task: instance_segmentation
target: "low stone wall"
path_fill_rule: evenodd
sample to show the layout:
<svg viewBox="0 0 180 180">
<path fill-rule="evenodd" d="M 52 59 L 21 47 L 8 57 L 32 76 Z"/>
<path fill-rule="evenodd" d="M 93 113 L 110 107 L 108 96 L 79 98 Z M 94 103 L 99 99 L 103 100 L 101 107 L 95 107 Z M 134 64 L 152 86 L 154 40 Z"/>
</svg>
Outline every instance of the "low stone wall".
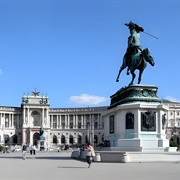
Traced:
<svg viewBox="0 0 180 180">
<path fill-rule="evenodd" d="M 133 163 L 142 162 L 180 162 L 180 152 L 131 152 L 105 151 L 97 151 L 95 152 L 96 156 L 94 157 L 94 161 L 97 162 L 115 162 L 122 163 L 135 162 Z M 74 158 L 85 160 L 88 151 L 82 151 L 80 156 L 78 156 L 78 150 L 77 152 L 76 150 L 72 152 L 71 157 Z"/>
<path fill-rule="evenodd" d="M 95 154 L 94 161 L 97 162 L 130 162 L 129 155 L 125 152 L 118 152 L 106 151 L 108 152 L 104 151 L 96 151 Z M 72 158 L 81 159 L 85 160 L 88 152 L 87 150 L 81 152 L 80 156 L 79 157 L 78 153 L 79 155 L 78 150 L 76 150 L 72 152 L 71 156 Z"/>
<path fill-rule="evenodd" d="M 87 150 L 81 152 L 79 156 L 79 154 L 78 150 L 76 150 L 72 152 L 71 157 L 77 159 L 81 159 L 86 160 L 86 157 L 89 151 Z M 100 153 L 97 153 L 96 151 L 95 155 L 94 159 L 93 157 L 94 161 L 98 162 L 96 161 L 101 161 Z"/>
</svg>

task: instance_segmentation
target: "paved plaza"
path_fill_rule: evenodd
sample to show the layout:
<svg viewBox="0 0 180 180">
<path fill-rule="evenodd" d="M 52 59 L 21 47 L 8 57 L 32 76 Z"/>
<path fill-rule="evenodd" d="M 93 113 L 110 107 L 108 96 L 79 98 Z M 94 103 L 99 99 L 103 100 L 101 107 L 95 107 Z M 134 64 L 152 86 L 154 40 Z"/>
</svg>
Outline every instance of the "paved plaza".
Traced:
<svg viewBox="0 0 180 180">
<path fill-rule="evenodd" d="M 35 155 L 30 155 L 28 152 L 26 160 L 22 160 L 21 152 L 10 153 L 4 154 L 0 153 L 0 160 L 1 164 L 0 173 L 0 180 L 61 180 L 59 179 L 68 180 L 90 180 L 95 179 L 112 180 L 110 179 L 117 180 L 121 179 L 124 180 L 130 179 L 137 180 L 171 180 L 180 180 L 180 163 L 117 163 L 108 163 L 94 162 L 91 168 L 89 168 L 86 162 L 73 159 L 70 158 L 72 152 L 64 151 L 62 152 L 39 152 Z"/>
</svg>

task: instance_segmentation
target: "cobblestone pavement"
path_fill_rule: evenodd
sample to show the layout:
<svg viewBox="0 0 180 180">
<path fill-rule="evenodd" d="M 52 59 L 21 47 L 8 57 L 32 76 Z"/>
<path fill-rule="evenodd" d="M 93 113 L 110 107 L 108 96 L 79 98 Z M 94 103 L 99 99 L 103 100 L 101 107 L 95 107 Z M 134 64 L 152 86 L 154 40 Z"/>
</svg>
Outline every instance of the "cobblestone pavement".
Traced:
<svg viewBox="0 0 180 180">
<path fill-rule="evenodd" d="M 124 180 L 130 179 L 137 180 L 180 180 L 180 163 L 108 163 L 94 162 L 89 169 L 86 162 L 73 159 L 70 158 L 71 153 L 67 151 L 62 152 L 39 152 L 35 155 L 27 154 L 27 159 L 22 161 L 22 154 L 19 152 L 3 154 L 0 154 L 0 160 L 1 164 L 0 173 L 0 180 L 61 180 L 59 179 L 66 180 L 91 180 L 89 179 L 117 180 L 121 179 Z"/>
</svg>

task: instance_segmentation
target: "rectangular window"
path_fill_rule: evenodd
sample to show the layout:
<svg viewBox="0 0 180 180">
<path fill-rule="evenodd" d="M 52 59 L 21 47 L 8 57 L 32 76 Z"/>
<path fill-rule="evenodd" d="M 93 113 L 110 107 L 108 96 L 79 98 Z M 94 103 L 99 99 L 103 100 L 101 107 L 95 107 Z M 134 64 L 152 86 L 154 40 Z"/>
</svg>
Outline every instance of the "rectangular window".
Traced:
<svg viewBox="0 0 180 180">
<path fill-rule="evenodd" d="M 81 129 L 81 122 L 78 123 L 78 128 Z"/>
<path fill-rule="evenodd" d="M 53 128 L 57 128 L 57 122 L 55 121 L 53 121 Z"/>
<path fill-rule="evenodd" d="M 98 122 L 95 122 L 94 124 L 94 128 L 97 129 L 98 127 Z"/>
<path fill-rule="evenodd" d="M 114 133 L 114 115 L 112 115 L 111 117 L 110 115 L 109 124 L 109 133 L 112 134 Z"/>
<path fill-rule="evenodd" d="M 73 122 L 70 122 L 70 128 L 73 129 Z"/>
</svg>

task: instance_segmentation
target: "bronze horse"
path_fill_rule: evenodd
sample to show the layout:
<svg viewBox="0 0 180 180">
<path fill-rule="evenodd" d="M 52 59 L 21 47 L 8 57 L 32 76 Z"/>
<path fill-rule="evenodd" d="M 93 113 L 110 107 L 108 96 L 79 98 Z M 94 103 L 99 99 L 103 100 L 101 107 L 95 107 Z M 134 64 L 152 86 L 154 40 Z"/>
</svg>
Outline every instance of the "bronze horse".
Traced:
<svg viewBox="0 0 180 180">
<path fill-rule="evenodd" d="M 140 71 L 139 72 L 138 84 L 140 84 L 141 80 L 142 74 L 147 65 L 147 61 L 151 66 L 154 66 L 155 65 L 154 60 L 152 56 L 150 56 L 150 52 L 148 48 L 147 48 L 142 51 L 143 52 L 139 51 L 138 53 L 132 55 L 131 57 L 131 61 L 128 66 L 126 62 L 123 62 L 122 66 L 120 68 L 118 75 L 116 79 L 116 82 L 119 82 L 119 77 L 121 72 L 122 72 L 127 66 L 129 70 L 132 75 L 132 79 L 129 85 L 132 85 L 134 81 L 136 75 L 135 72 L 136 69 Z M 128 75 L 128 72 L 127 73 Z"/>
</svg>

